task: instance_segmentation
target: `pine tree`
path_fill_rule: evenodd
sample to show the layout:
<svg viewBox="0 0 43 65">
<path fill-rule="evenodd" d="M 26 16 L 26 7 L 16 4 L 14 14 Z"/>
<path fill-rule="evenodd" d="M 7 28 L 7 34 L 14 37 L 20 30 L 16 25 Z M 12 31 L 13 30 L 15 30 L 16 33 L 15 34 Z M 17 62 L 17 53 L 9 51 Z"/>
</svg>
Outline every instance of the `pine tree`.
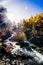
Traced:
<svg viewBox="0 0 43 65">
<path fill-rule="evenodd" d="M 7 13 L 6 8 L 4 8 L 1 4 L 0 7 L 0 39 L 4 40 L 8 38 L 11 34 L 10 28 L 11 30 L 11 24 L 9 19 L 7 18 L 6 13 L 6 11 Z"/>
<path fill-rule="evenodd" d="M 6 13 L 6 8 L 4 8 L 1 4 L 0 6 L 0 26 L 4 21 L 5 16 L 6 18 L 5 11 Z"/>
</svg>

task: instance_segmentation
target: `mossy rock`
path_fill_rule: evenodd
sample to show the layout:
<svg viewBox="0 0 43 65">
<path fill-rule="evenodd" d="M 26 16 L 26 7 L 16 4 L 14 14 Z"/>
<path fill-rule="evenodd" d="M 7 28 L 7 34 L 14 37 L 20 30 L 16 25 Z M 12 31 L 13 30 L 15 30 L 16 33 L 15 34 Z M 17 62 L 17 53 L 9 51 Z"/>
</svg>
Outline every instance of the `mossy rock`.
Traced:
<svg viewBox="0 0 43 65">
<path fill-rule="evenodd" d="M 4 61 L 0 60 L 0 65 L 4 65 Z"/>
<path fill-rule="evenodd" d="M 0 46 L 2 46 L 2 42 L 0 42 Z"/>
</svg>

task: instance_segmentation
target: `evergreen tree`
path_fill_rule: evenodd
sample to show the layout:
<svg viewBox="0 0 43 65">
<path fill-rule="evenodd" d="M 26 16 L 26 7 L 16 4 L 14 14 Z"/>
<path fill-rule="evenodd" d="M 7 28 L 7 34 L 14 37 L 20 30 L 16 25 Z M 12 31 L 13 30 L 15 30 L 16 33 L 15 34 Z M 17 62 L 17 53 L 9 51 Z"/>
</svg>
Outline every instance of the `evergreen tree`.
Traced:
<svg viewBox="0 0 43 65">
<path fill-rule="evenodd" d="M 1 4 L 0 7 L 0 25 L 3 23 L 6 16 L 5 14 L 6 10 Z"/>
</svg>

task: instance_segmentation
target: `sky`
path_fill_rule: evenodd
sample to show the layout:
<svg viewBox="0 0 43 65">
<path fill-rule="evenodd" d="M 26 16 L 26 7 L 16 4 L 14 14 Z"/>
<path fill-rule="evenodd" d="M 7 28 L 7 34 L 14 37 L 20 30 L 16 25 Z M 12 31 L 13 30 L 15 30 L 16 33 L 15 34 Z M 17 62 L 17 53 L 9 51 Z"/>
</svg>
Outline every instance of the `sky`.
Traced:
<svg viewBox="0 0 43 65">
<path fill-rule="evenodd" d="M 31 16 L 35 16 L 36 14 L 43 13 L 43 0 L 0 0 L 0 4 L 2 4 L 6 9 L 7 7 L 7 16 L 9 19 L 10 21 L 11 19 L 11 22 L 15 21 L 17 23 L 21 20 L 30 18 Z"/>
</svg>

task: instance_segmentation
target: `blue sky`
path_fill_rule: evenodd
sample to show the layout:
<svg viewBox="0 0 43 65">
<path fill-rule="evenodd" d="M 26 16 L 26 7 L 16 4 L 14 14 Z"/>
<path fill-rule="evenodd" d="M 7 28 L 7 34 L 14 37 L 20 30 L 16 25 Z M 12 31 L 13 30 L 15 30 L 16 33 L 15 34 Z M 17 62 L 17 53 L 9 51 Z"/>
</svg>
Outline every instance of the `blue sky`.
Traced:
<svg viewBox="0 0 43 65">
<path fill-rule="evenodd" d="M 7 15 L 10 20 L 13 21 L 13 20 L 17 22 L 23 19 L 26 19 L 30 17 L 31 16 L 35 16 L 36 14 L 43 13 L 43 0 L 0 0 L 0 2 L 3 6 L 7 8 Z"/>
</svg>

